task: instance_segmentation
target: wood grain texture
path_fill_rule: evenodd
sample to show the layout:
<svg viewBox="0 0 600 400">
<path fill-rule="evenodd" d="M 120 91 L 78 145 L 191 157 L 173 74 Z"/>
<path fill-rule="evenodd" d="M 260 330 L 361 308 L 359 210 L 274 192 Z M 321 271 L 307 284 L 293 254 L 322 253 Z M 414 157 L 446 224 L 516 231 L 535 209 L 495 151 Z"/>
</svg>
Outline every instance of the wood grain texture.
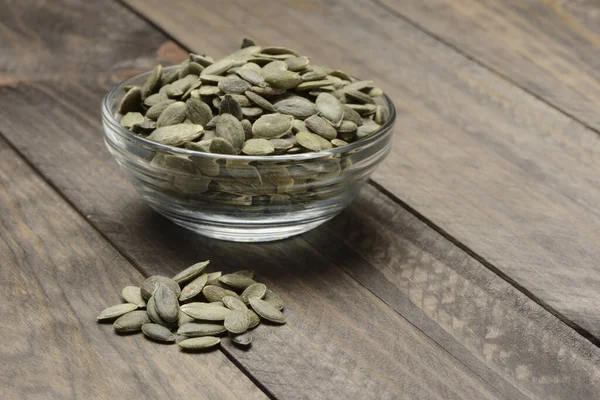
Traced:
<svg viewBox="0 0 600 400">
<path fill-rule="evenodd" d="M 126 0 L 195 51 L 224 55 L 231 49 L 221 49 L 222 42 L 237 43 L 240 36 L 251 35 L 258 43 L 286 45 L 311 56 L 315 63 L 342 66 L 352 75 L 373 78 L 391 95 L 399 111 L 394 146 L 390 158 L 374 173 L 374 180 L 424 215 L 500 271 L 564 321 L 597 342 L 600 338 L 600 298 L 596 295 L 600 282 L 600 247 L 600 218 L 596 205 L 600 200 L 600 142 L 598 134 L 484 68 L 372 2 L 315 2 L 240 1 L 229 3 L 228 11 L 198 6 L 196 2 L 181 0 L 177 3 L 182 11 L 175 20 L 159 1 Z"/>
<path fill-rule="evenodd" d="M 281 293 L 286 293 L 288 324 L 282 327 L 262 326 L 257 330 L 253 350 L 246 353 L 224 344 L 224 352 L 236 360 L 273 395 L 284 398 L 370 398 L 385 399 L 408 398 L 503 398 L 502 394 L 354 280 L 300 239 L 265 245 L 237 245 L 200 238 L 178 228 L 149 210 L 135 193 L 103 146 L 98 112 L 100 100 L 111 77 L 134 72 L 136 65 L 156 61 L 152 54 L 169 40 L 154 33 L 153 28 L 113 2 L 69 3 L 78 23 L 73 23 L 73 15 L 66 16 L 20 2 L 8 4 L 13 26 L 29 30 L 29 36 L 43 37 L 49 52 L 55 46 L 64 47 L 64 39 L 84 41 L 88 30 L 79 26 L 94 23 L 96 32 L 111 32 L 111 41 L 116 43 L 115 53 L 103 53 L 95 72 L 46 78 L 31 72 L 28 79 L 22 79 L 14 86 L 0 88 L 2 103 L 0 130 L 69 201 L 145 272 L 169 275 L 200 259 L 211 258 L 214 266 L 230 271 L 245 266 L 253 267 L 259 276 Z M 49 30 L 50 26 L 67 25 L 66 20 L 73 24 L 68 32 Z M 117 67 L 109 67 L 119 59 L 126 69 L 125 73 Z M 92 48 L 87 47 L 85 57 L 96 59 Z M 13 45 L 27 48 L 26 38 Z M 82 54 L 69 54 L 68 59 L 79 60 Z M 74 46 L 67 51 L 75 53 L 82 47 Z"/>
<path fill-rule="evenodd" d="M 596 107 L 600 102 L 600 59 L 598 55 L 600 48 L 600 3 L 595 0 L 564 1 L 560 0 L 410 0 L 406 1 L 376 0 L 383 4 L 487 66 L 500 73 L 556 107 L 564 111 L 597 130 L 600 130 L 600 120 Z"/>
<path fill-rule="evenodd" d="M 143 276 L 36 174 L 0 138 L 0 273 L 4 288 L 0 292 L 0 317 L 2 321 L 0 349 L 0 397 L 7 399 L 65 399 L 94 398 L 102 399 L 141 398 L 197 398 L 198 394 L 212 399 L 267 398 L 264 394 L 220 352 L 203 354 L 201 358 L 182 354 L 176 346 L 155 345 L 140 335 L 117 335 L 110 324 L 97 324 L 96 317 L 102 309 L 120 302 L 121 287 L 142 282 Z"/>
</svg>

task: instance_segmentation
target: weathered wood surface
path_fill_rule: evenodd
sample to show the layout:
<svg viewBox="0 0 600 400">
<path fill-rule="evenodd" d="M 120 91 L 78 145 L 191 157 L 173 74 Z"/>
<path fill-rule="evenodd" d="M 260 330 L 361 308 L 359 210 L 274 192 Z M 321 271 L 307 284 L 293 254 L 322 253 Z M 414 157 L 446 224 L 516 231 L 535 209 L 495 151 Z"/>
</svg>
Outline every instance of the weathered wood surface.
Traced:
<svg viewBox="0 0 600 400">
<path fill-rule="evenodd" d="M 374 180 L 414 208 L 478 255 L 553 313 L 595 342 L 600 339 L 600 298 L 597 294 L 600 283 L 600 215 L 596 211 L 600 198 L 600 139 L 598 134 L 428 35 L 374 2 L 286 2 L 254 0 L 229 2 L 227 9 L 208 7 L 208 3 L 180 0 L 177 4 L 185 13 L 168 13 L 166 3 L 155 1 L 126 0 L 130 4 L 194 51 L 225 55 L 240 36 L 251 35 L 258 43 L 287 45 L 311 56 L 316 63 L 343 67 L 353 75 L 373 78 L 391 95 L 399 111 L 394 147 L 388 161 L 374 173 Z"/>
<path fill-rule="evenodd" d="M 250 265 L 276 289 L 287 295 L 289 323 L 284 327 L 263 326 L 257 329 L 254 350 L 244 353 L 225 344 L 223 351 L 236 360 L 271 394 L 284 398 L 317 398 L 321 397 L 354 398 L 501 398 L 502 394 L 376 297 L 300 239 L 265 246 L 228 244 L 195 237 L 157 216 L 142 203 L 104 148 L 98 115 L 99 101 L 106 90 L 110 76 L 133 72 L 119 69 L 148 64 L 156 50 L 164 48 L 167 38 L 153 33 L 153 28 L 113 2 L 98 2 L 96 6 L 71 4 L 69 17 L 50 12 L 31 3 L 10 4 L 9 8 L 15 26 L 32 29 L 30 37 L 43 37 L 48 53 L 55 50 L 67 59 L 80 60 L 79 46 L 67 47 L 63 40 L 85 41 L 88 21 L 95 21 L 95 31 L 111 33 L 110 41 L 128 48 L 130 53 L 117 48 L 114 54 L 105 51 L 98 59 L 90 47 L 85 47 L 86 57 L 98 60 L 96 71 L 49 79 L 36 76 L 33 70 L 28 77 L 0 90 L 4 107 L 0 130 L 100 231 L 114 242 L 142 271 L 169 275 L 198 259 L 211 258 L 215 267 L 231 270 Z M 52 31 L 47 26 L 62 26 L 75 19 L 79 22 L 70 26 L 71 31 Z M 19 36 L 14 46 L 27 49 L 27 37 Z M 129 42 L 131 32 L 137 32 L 137 47 Z M 104 45 L 96 38 L 97 45 L 103 49 L 110 47 L 108 42 Z M 110 66 L 118 60 L 124 60 L 111 70 Z M 102 18 L 104 12 L 112 18 Z"/>
<path fill-rule="evenodd" d="M 129 262 L 34 172 L 4 141 L 0 138 L 0 272 L 2 280 L 0 316 L 2 322 L 0 348 L 0 397 L 4 399 L 79 399 L 92 398 L 105 399 L 166 398 L 261 399 L 267 398 L 235 365 L 219 352 L 204 355 L 200 358 L 182 355 L 175 346 L 158 345 L 150 342 L 140 335 L 116 335 L 111 324 L 96 324 L 96 317 L 102 309 L 121 302 L 121 288 L 129 284 L 139 284 L 144 278 Z"/>
<path fill-rule="evenodd" d="M 534 397 L 555 398 L 586 397 L 598 391 L 598 349 L 398 206 L 369 186 L 357 204 L 338 219 L 300 238 L 266 245 L 230 244 L 193 236 L 152 212 L 137 196 L 103 146 L 98 115 L 99 100 L 113 80 L 153 64 L 158 59 L 176 61 L 184 55 L 168 39 L 112 2 L 69 7 L 80 22 L 76 24 L 57 13 L 42 19 L 31 3 L 9 3 L 12 18 L 17 15 L 16 27 L 26 26 L 34 32 L 24 38 L 16 34 L 13 50 L 29 54 L 25 72 L 16 75 L 18 61 L 10 57 L 7 79 L 11 84 L 1 88 L 0 131 L 98 229 L 144 272 L 170 274 L 195 261 L 211 257 L 214 266 L 229 270 L 250 266 L 285 298 L 290 322 L 284 327 L 262 326 L 257 329 L 252 351 L 243 352 L 225 344 L 223 351 L 233 358 L 270 394 L 282 398 L 521 398 Z M 23 50 L 37 43 L 36 37 L 44 37 L 44 46 L 77 64 L 81 58 L 79 50 L 98 63 L 81 75 L 76 64 L 70 77 L 33 67 L 37 55 Z M 92 50 L 66 46 L 65 40 L 81 42 L 90 34 L 86 23 L 94 14 L 94 30 L 107 33 L 120 51 L 110 52 L 111 45 L 99 46 L 104 52 L 97 58 Z M 210 52 L 223 55 L 240 34 Z M 72 32 L 64 37 L 48 27 L 69 25 Z M 363 210 L 373 206 L 379 210 L 368 215 Z"/>
<path fill-rule="evenodd" d="M 600 131 L 600 120 L 597 109 L 600 99 L 600 3 L 596 0 L 579 0 L 575 1 L 553 0 L 411 0 L 402 1 L 376 0 L 395 12 L 443 40 L 487 67 L 501 74 L 556 107 L 595 129 Z"/>
</svg>

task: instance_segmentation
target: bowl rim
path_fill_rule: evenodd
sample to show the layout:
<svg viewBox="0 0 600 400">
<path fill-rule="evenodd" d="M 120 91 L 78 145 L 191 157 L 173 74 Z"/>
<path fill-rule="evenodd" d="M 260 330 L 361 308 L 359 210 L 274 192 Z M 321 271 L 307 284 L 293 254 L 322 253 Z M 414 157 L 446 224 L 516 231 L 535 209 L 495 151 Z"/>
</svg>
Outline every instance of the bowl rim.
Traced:
<svg viewBox="0 0 600 400">
<path fill-rule="evenodd" d="M 347 153 L 374 145 L 392 133 L 392 129 L 396 119 L 396 108 L 387 94 L 382 94 L 389 111 L 389 116 L 379 129 L 365 138 L 343 146 L 321 151 L 292 154 L 257 156 L 243 155 L 232 155 L 213 153 L 209 153 L 166 145 L 143 138 L 124 128 L 116 118 L 117 113 L 113 114 L 111 110 L 111 102 L 124 87 L 136 80 L 152 73 L 152 70 L 125 79 L 117 84 L 103 97 L 101 110 L 103 122 L 123 138 L 157 151 L 187 156 L 201 157 L 206 159 L 261 161 L 271 160 L 276 161 L 303 161 L 315 159 L 328 158 L 334 155 Z M 175 69 L 179 65 L 173 65 L 162 69 L 166 71 Z M 105 131 L 105 138 L 109 139 Z"/>
</svg>

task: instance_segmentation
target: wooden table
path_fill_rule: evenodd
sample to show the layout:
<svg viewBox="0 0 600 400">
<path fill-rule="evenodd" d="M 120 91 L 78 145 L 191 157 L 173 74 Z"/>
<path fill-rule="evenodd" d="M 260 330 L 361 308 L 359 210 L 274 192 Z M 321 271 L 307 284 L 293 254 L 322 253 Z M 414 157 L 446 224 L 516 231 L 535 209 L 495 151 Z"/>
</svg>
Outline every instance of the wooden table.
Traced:
<svg viewBox="0 0 600 400">
<path fill-rule="evenodd" d="M 94 0 L 6 0 L 0 3 L 0 319 L 0 398 L 5 399 L 55 398 L 360 399 L 486 399 L 490 398 L 591 399 L 600 397 L 600 48 L 600 2 L 548 0 L 228 0 L 224 1 Z M 115 82 L 156 65 L 180 62 L 191 51 L 223 56 L 237 47 L 245 35 L 262 44 L 286 45 L 312 56 L 313 63 L 341 66 L 351 75 L 372 77 L 394 99 L 399 113 L 392 152 L 350 209 L 323 226 L 293 239 L 265 244 L 232 244 L 195 236 L 151 211 L 135 192 L 103 145 L 99 100 Z M 225 342 L 219 351 L 191 355 L 146 341 L 141 335 L 120 336 L 94 320 L 100 310 L 116 302 L 121 288 L 153 274 L 171 275 L 194 262 L 208 258 L 224 272 L 249 267 L 286 300 L 288 325 L 258 327 L 251 351 L 242 351 Z"/>
</svg>

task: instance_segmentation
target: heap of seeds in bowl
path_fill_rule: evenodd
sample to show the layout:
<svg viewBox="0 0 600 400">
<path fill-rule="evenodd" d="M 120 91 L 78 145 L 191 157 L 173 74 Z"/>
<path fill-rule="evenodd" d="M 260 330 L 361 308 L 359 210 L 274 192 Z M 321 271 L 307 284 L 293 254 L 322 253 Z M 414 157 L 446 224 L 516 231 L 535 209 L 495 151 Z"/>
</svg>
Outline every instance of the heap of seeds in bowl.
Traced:
<svg viewBox="0 0 600 400">
<path fill-rule="evenodd" d="M 383 95 L 382 90 L 374 86 L 371 80 L 355 80 L 342 71 L 310 64 L 309 58 L 285 47 L 261 47 L 244 38 L 241 49 L 218 61 L 206 55 L 190 54 L 188 60 L 166 71 L 160 64 L 151 72 L 142 86 L 126 87 L 126 93 L 119 107 L 121 125 L 151 141 L 198 151 L 222 154 L 259 156 L 321 151 L 343 146 L 366 137 L 376 131 L 387 118 L 386 109 L 377 98 Z"/>
<path fill-rule="evenodd" d="M 170 278 L 158 275 L 149 277 L 139 286 L 126 286 L 122 291 L 123 303 L 112 306 L 102 311 L 97 318 L 100 322 L 111 321 L 115 330 L 120 333 L 130 333 L 141 332 L 151 340 L 166 343 L 177 343 L 183 350 L 202 350 L 215 347 L 221 342 L 220 336 L 227 334 L 232 343 L 241 347 L 248 347 L 252 341 L 252 335 L 249 331 L 259 325 L 262 319 L 275 324 L 284 324 L 287 320 L 281 311 L 284 307 L 282 299 L 262 283 L 255 281 L 253 270 L 243 270 L 223 275 L 220 271 L 207 273 L 205 270 L 210 261 L 203 261 L 193 265 Z"/>
</svg>

